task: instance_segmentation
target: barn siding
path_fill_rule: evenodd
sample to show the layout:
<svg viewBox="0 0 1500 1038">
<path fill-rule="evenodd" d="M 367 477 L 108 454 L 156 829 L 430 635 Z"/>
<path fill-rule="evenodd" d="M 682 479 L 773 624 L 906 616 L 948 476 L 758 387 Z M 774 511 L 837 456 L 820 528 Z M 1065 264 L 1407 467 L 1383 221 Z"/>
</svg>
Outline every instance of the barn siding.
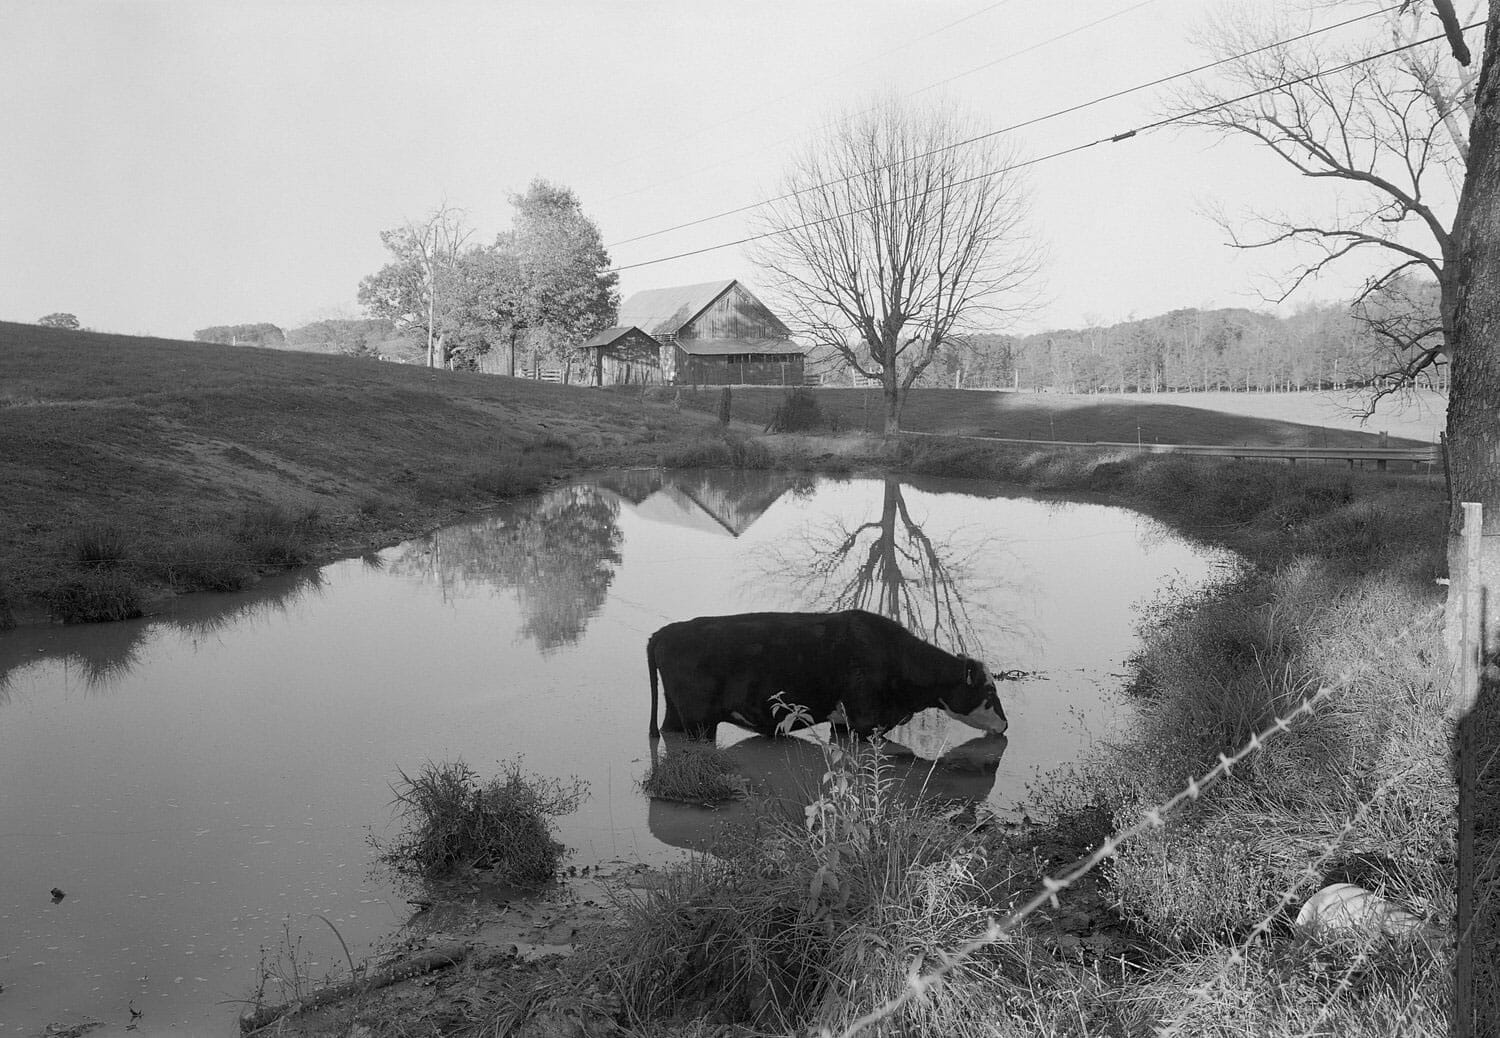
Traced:
<svg viewBox="0 0 1500 1038">
<path fill-rule="evenodd" d="M 790 355 L 778 361 L 732 362 L 726 357 L 688 355 L 680 347 L 675 350 L 676 355 L 677 383 L 693 385 L 775 385 L 798 386 L 803 385 L 804 359 L 801 355 Z"/>
<path fill-rule="evenodd" d="M 736 282 L 702 313 L 678 331 L 677 339 L 717 340 L 726 339 L 754 340 L 759 339 L 789 339 L 789 330 L 763 304 Z"/>
</svg>

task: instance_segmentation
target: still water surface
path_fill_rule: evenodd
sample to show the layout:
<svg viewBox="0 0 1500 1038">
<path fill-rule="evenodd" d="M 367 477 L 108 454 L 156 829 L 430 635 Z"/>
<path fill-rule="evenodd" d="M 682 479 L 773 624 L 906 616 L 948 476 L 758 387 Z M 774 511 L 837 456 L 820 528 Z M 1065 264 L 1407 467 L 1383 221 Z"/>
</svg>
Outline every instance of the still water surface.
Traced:
<svg viewBox="0 0 1500 1038">
<path fill-rule="evenodd" d="M 995 770 L 937 778 L 942 787 L 1011 811 L 1037 775 L 1069 761 L 1130 719 L 1118 692 L 1140 605 L 1167 585 L 1196 586 L 1227 560 L 1175 538 L 1150 520 L 1118 508 L 996 495 L 993 487 L 960 481 L 828 480 L 760 473 L 635 471 L 592 478 L 370 556 L 267 582 L 248 595 L 191 597 L 165 615 L 125 624 L 19 630 L 0 639 L 0 1035 L 36 1033 L 49 1022 L 105 1021 L 93 1035 L 125 1034 L 132 1005 L 142 1013 L 134 1033 L 233 1035 L 236 1004 L 252 987 L 261 946 L 275 949 L 286 923 L 323 970 L 343 959 L 335 936 L 315 915 L 333 922 L 357 955 L 410 914 L 400 892 L 369 869 L 368 836 L 389 834 L 392 779 L 427 762 L 462 757 L 482 773 L 520 753 L 528 770 L 585 778 L 592 794 L 561 828 L 579 866 L 614 860 L 662 861 L 704 841 L 717 815 L 676 805 L 649 805 L 634 787 L 649 759 L 645 637 L 665 622 L 717 612 L 863 607 L 893 615 L 933 642 L 1033 676 L 1000 684 L 1011 732 Z M 718 736 L 755 775 L 818 764 L 807 743 L 770 744 L 725 724 Z M 981 734 L 938 714 L 921 714 L 894 739 L 932 760 Z"/>
</svg>

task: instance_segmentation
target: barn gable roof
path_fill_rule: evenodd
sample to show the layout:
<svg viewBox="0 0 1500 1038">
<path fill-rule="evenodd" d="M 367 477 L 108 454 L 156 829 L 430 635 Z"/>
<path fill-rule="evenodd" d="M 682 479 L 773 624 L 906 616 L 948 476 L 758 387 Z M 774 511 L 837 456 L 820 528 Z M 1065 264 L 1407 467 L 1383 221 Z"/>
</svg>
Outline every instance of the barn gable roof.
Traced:
<svg viewBox="0 0 1500 1038">
<path fill-rule="evenodd" d="M 600 331 L 578 348 L 582 349 L 606 347 L 628 336 L 633 332 L 655 341 L 653 337 L 643 331 L 635 324 L 616 326 Z"/>
<path fill-rule="evenodd" d="M 734 279 L 640 291 L 630 296 L 621 306 L 618 318 L 622 324 L 632 324 L 655 336 L 675 334 L 685 325 L 701 314 L 721 296 L 737 283 Z"/>
</svg>

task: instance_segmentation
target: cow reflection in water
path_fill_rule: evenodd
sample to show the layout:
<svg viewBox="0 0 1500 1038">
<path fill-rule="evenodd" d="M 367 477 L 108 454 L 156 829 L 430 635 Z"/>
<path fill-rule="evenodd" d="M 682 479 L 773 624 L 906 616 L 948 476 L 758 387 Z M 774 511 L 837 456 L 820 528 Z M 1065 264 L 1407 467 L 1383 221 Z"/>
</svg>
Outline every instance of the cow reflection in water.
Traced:
<svg viewBox="0 0 1500 1038">
<path fill-rule="evenodd" d="M 750 794 L 746 799 L 731 801 L 709 810 L 699 806 L 652 799 L 648 809 L 648 827 L 654 838 L 668 845 L 696 851 L 712 851 L 724 841 L 733 842 L 733 830 L 753 832 L 756 825 L 767 817 L 801 825 L 805 809 L 818 795 L 827 766 L 822 747 L 805 737 L 777 738 L 754 736 L 724 749 L 736 772 L 748 781 Z M 997 766 L 1008 740 L 1002 735 L 992 733 L 959 745 L 935 762 L 918 758 L 894 741 L 881 744 L 891 770 L 893 793 L 913 800 L 983 802 L 994 786 Z M 682 734 L 666 736 L 665 749 L 670 755 L 675 745 L 692 740 Z M 653 766 L 659 752 L 657 740 L 652 741 Z"/>
</svg>

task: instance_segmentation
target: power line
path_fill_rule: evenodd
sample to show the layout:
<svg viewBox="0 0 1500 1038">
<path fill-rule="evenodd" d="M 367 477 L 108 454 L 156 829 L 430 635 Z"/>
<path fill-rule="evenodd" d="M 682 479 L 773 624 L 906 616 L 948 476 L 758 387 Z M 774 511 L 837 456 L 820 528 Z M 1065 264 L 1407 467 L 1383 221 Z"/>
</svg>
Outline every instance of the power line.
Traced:
<svg viewBox="0 0 1500 1038">
<path fill-rule="evenodd" d="M 792 90 L 768 99 L 754 106 L 741 110 L 735 114 L 676 138 L 678 142 L 700 136 L 720 127 L 730 124 L 805 91 L 809 85 L 828 82 L 852 71 L 947 31 L 963 23 L 985 14 L 1007 4 L 1013 0 L 996 0 L 986 6 L 929 31 L 816 80 L 811 81 L 798 90 Z M 654 184 L 609 196 L 605 201 L 611 201 L 650 190 L 658 185 Z M 603 168 L 606 170 L 613 169 L 648 152 L 639 152 Z"/>
<path fill-rule="evenodd" d="M 1011 58 L 1018 57 L 1023 54 L 1028 54 L 1063 39 L 1074 36 L 1096 26 L 1103 26 L 1103 24 L 1139 9 L 1157 2 L 1157 0 L 1140 0 L 1136 5 L 1125 7 L 1088 23 L 1075 27 L 1034 43 L 1016 51 L 1012 51 L 1008 54 L 1003 54 L 991 62 L 987 62 L 968 71 L 949 77 L 945 80 L 940 80 L 936 83 L 929 83 L 926 87 L 922 87 L 905 94 L 906 98 L 913 98 L 920 93 L 925 93 L 929 91 L 969 76 L 993 67 L 1002 62 L 1010 62 Z M 614 201 L 619 198 L 628 198 L 632 195 L 638 195 L 655 189 L 684 180 L 711 169 L 715 169 L 727 162 L 733 162 L 736 156 L 731 156 L 716 162 L 712 162 L 705 166 L 698 166 L 690 171 L 662 180 L 658 180 L 641 187 L 635 187 L 609 196 L 603 201 Z M 883 54 L 892 54 L 902 48 L 896 46 L 875 57 L 883 57 Z M 796 139 L 791 136 L 784 136 L 778 140 L 776 144 L 783 144 L 791 139 Z M 625 245 L 625 242 L 636 242 L 641 239 L 628 239 L 623 242 L 616 242 L 615 245 Z M 755 151 L 743 151 L 737 154 L 757 154 L 760 150 Z M 790 92 L 780 96 L 777 101 L 786 98 L 790 98 Z M 856 111 L 856 115 L 861 114 L 865 111 L 871 111 L 869 107 L 864 110 Z M 951 23 L 943 28 L 950 28 L 960 23 Z M 639 237 L 652 237 L 650 233 Z M 706 217 L 706 219 L 717 219 L 717 217 Z M 926 39 L 926 36 L 922 36 L 917 39 Z M 823 123 L 824 127 L 832 123 Z M 664 231 L 658 231 L 658 234 L 664 234 Z M 958 21 L 966 21 L 964 17 Z M 929 33 L 930 37 L 936 33 Z M 868 61 L 861 64 L 868 65 Z M 613 248 L 613 246 L 606 246 L 606 248 Z M 766 105 L 760 105 L 761 109 Z M 718 123 L 721 127 L 724 123 Z"/>
<path fill-rule="evenodd" d="M 1183 121 L 1257 97 L 1351 69 L 1372 61 L 1446 39 L 1444 32 L 1433 36 L 1362 57 L 1328 69 L 1321 70 L 1124 131 L 984 172 L 954 182 L 949 186 L 956 187 L 1073 154 L 1103 143 L 1117 143 L 1174 123 Z M 807 229 L 871 211 L 884 205 L 907 201 L 920 196 L 918 192 L 881 203 L 822 217 L 789 227 L 774 229 L 727 242 L 644 261 L 608 268 L 616 273 L 756 242 L 764 239 Z M 1461 33 L 1480 26 L 1484 22 L 1474 22 L 1461 27 Z M 787 198 L 816 189 L 817 186 L 783 196 Z M 899 163 L 892 163 L 867 172 L 874 172 Z M 773 199 L 756 205 L 769 204 L 783 199 Z"/>
<path fill-rule="evenodd" d="M 880 171 L 905 162 L 914 161 L 1067 115 L 1116 99 L 1280 47 L 1287 46 L 1371 18 L 1386 14 L 1402 5 L 1396 5 L 1360 15 L 1285 39 L 1101 96 L 1039 116 L 1015 123 L 905 159 L 857 172 L 847 177 L 821 183 L 651 232 L 609 243 L 608 249 L 656 237 L 750 211 L 860 176 Z M 1090 26 L 1084 26 L 1062 35 L 1069 35 Z M 1034 46 L 1041 46 L 1054 41 L 1048 40 Z"/>
</svg>

